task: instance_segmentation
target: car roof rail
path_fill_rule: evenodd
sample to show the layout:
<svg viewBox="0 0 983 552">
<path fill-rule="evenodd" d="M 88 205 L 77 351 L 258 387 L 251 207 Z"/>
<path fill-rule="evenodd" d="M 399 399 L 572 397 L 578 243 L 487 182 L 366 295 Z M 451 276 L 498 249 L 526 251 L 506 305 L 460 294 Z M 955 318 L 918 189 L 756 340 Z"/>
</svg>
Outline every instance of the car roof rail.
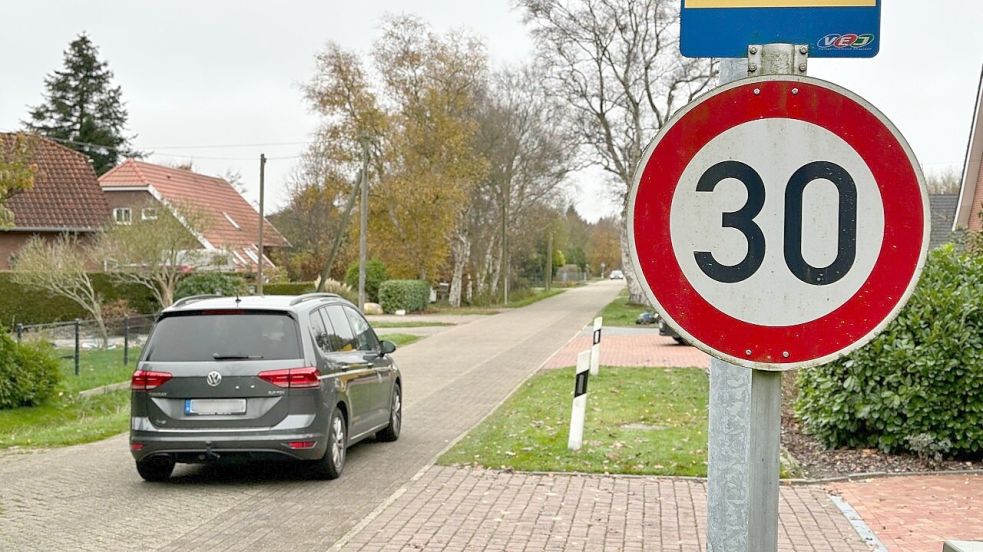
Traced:
<svg viewBox="0 0 983 552">
<path fill-rule="evenodd" d="M 224 296 L 216 294 L 202 294 L 200 295 L 195 295 L 182 298 L 173 303 L 170 307 L 178 307 L 200 300 L 208 299 L 213 298 L 220 298 Z"/>
<path fill-rule="evenodd" d="M 318 292 L 309 293 L 298 296 L 291 300 L 289 304 L 293 306 L 306 301 L 315 299 L 324 298 L 339 298 L 340 296 L 334 293 Z"/>
</svg>

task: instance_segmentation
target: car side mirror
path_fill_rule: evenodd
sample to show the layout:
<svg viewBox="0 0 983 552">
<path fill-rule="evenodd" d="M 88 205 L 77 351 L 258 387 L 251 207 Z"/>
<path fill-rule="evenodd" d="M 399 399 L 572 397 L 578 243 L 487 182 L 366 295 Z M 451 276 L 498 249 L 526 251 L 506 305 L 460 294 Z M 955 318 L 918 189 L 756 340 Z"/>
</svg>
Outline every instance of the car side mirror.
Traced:
<svg viewBox="0 0 983 552">
<path fill-rule="evenodd" d="M 397 348 L 395 344 L 389 341 L 381 341 L 381 349 L 380 356 L 384 356 L 391 353 L 395 352 Z"/>
</svg>

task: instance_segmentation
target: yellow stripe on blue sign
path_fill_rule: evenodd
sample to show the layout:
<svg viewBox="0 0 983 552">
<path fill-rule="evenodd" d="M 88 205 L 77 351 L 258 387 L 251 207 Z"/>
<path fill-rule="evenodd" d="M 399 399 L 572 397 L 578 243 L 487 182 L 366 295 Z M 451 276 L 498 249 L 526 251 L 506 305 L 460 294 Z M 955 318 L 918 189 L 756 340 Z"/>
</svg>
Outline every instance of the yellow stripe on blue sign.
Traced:
<svg viewBox="0 0 983 552">
<path fill-rule="evenodd" d="M 792 8 L 844 7 L 876 7 L 876 0 L 684 0 L 684 8 L 781 8 L 785 7 Z"/>
</svg>

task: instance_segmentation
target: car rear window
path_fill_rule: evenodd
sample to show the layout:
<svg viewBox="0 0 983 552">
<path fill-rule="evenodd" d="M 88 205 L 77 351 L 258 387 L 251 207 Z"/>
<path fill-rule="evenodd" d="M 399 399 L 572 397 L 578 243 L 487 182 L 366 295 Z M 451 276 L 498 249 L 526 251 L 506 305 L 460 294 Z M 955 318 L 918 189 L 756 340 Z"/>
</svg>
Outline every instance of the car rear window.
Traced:
<svg viewBox="0 0 983 552">
<path fill-rule="evenodd" d="M 238 311 L 204 311 L 199 313 L 166 317 L 158 322 L 148 343 L 146 360 L 164 362 L 235 360 L 278 360 L 303 358 L 295 320 L 285 313 Z"/>
</svg>

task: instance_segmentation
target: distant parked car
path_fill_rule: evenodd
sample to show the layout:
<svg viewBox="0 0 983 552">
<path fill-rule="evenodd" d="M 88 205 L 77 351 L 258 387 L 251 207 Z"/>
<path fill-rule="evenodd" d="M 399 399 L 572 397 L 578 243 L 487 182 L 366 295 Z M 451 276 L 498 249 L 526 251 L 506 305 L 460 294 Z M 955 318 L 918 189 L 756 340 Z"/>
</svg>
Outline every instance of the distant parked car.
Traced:
<svg viewBox="0 0 983 552">
<path fill-rule="evenodd" d="M 336 479 L 344 468 L 347 447 L 371 435 L 382 441 L 396 441 L 401 429 L 401 374 L 390 355 L 396 346 L 378 339 L 370 325 L 351 303 L 331 293 L 313 293 L 299 296 L 231 297 L 197 296 L 181 299 L 161 313 L 144 349 L 131 381 L 132 393 L 130 447 L 139 474 L 148 482 L 168 479 L 176 463 L 202 463 L 230 459 L 307 461 L 315 478 Z"/>
<path fill-rule="evenodd" d="M 660 322 L 659 316 L 655 312 L 649 311 L 644 311 L 638 315 L 635 321 L 635 325 L 648 325 L 659 324 Z"/>
<path fill-rule="evenodd" d="M 618 279 L 624 279 L 624 273 L 620 270 L 615 269 L 617 270 L 612 270 L 609 275 L 609 279 L 615 280 Z"/>
<path fill-rule="evenodd" d="M 684 338 L 679 335 L 675 330 L 668 325 L 664 321 L 660 319 L 660 327 L 659 331 L 660 335 L 665 336 L 671 337 L 676 343 L 682 345 L 687 344 Z"/>
</svg>

